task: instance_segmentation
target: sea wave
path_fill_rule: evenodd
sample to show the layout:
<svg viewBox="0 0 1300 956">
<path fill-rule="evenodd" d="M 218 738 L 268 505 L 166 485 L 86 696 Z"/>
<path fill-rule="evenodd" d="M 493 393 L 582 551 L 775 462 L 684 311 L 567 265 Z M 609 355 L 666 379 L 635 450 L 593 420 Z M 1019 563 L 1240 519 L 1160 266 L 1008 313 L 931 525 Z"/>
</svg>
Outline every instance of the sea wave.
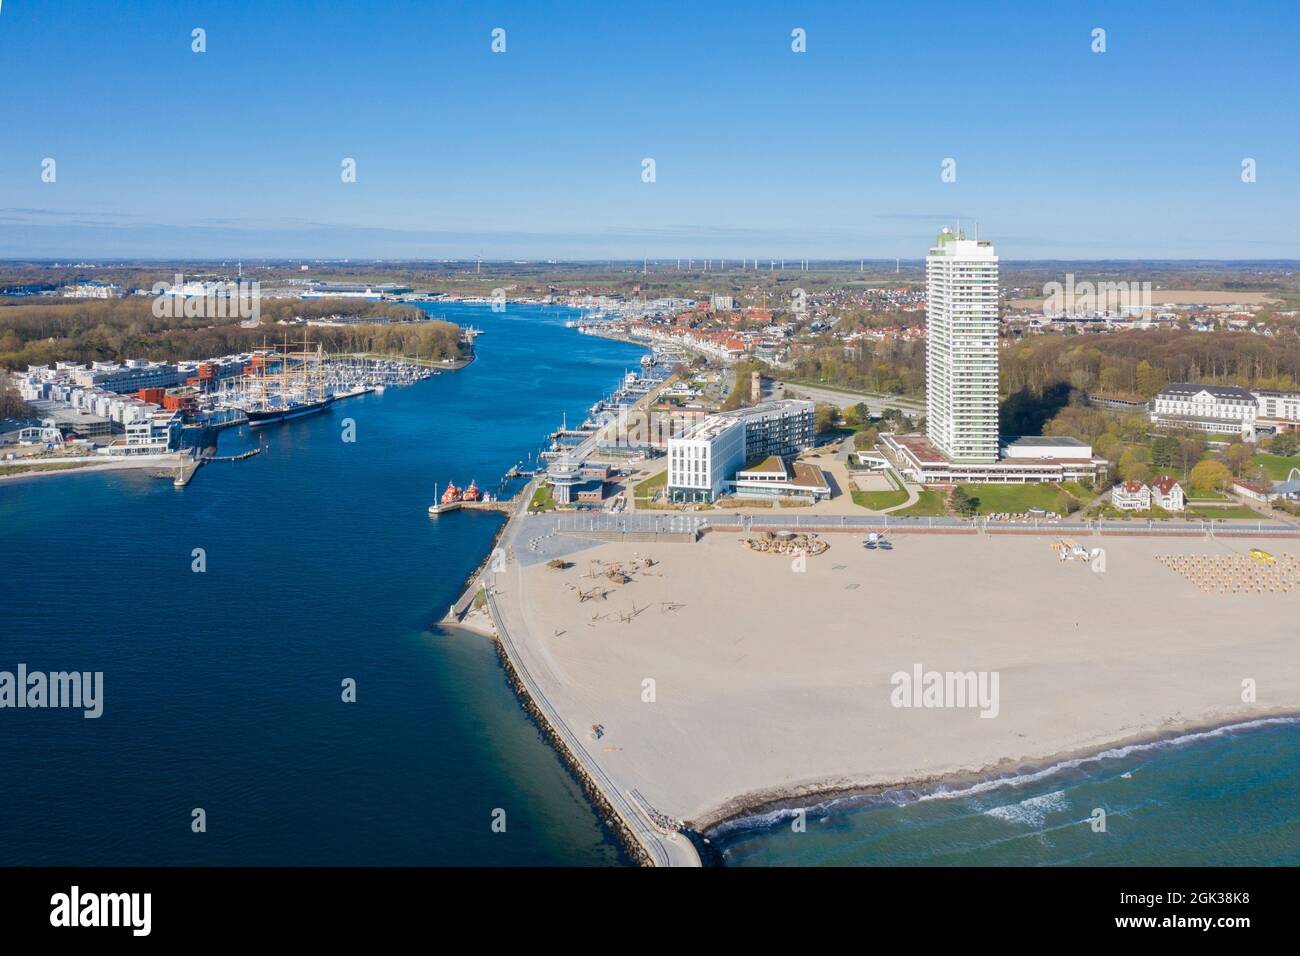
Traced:
<svg viewBox="0 0 1300 956">
<path fill-rule="evenodd" d="M 811 817 L 823 817 L 834 812 L 884 805 L 898 806 L 934 800 L 948 800 L 974 796 L 1001 789 L 1030 785 L 1087 764 L 1126 758 L 1134 754 L 1176 747 L 1264 727 L 1300 724 L 1300 716 L 1280 716 L 1255 719 L 1107 749 L 1091 755 L 1063 760 L 1038 769 L 995 777 L 960 786 L 937 785 L 931 788 L 898 787 L 872 793 L 844 794 L 813 801 L 805 805 L 789 804 L 738 816 L 720 823 L 707 832 L 714 838 L 739 831 L 771 829 L 802 814 Z M 985 812 L 1008 819 L 1018 816 L 1028 822 L 1041 805 L 1031 802 L 1055 796 L 1049 793 L 1043 797 L 1031 798 L 1013 806 L 1022 808 L 1031 803 L 1027 811 L 1004 807 Z M 1046 807 L 1044 814 L 1055 808 Z"/>
<path fill-rule="evenodd" d="M 1018 803 L 995 807 L 988 809 L 984 813 L 1009 823 L 1029 825 L 1036 828 L 1042 826 L 1050 812 L 1065 810 L 1070 804 L 1063 790 L 1058 790 L 1047 794 L 1028 798 Z"/>
</svg>

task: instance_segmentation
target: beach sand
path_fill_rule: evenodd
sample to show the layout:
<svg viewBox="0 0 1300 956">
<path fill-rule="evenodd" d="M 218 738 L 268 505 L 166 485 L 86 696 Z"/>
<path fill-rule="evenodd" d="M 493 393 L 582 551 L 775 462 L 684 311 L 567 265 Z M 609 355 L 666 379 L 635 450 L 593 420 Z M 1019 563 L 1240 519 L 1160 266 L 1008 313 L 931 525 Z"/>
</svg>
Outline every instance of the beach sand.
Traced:
<svg viewBox="0 0 1300 956">
<path fill-rule="evenodd" d="M 741 812 L 792 797 L 1005 772 L 1197 727 L 1300 712 L 1300 639 L 1294 624 L 1300 593 L 1206 594 L 1155 559 L 1156 554 L 1236 554 L 1260 543 L 1281 557 L 1291 542 L 1091 536 L 1084 543 L 1106 548 L 1106 572 L 1098 575 L 1080 561 L 1060 562 L 1044 536 L 910 534 L 893 536 L 893 551 L 865 551 L 860 535 L 827 534 L 831 548 L 796 573 L 790 558 L 748 551 L 737 534 L 713 532 L 697 543 L 601 543 L 569 556 L 568 570 L 513 563 L 496 578 L 498 605 L 531 673 L 557 711 L 620 789 L 639 792 L 652 807 L 701 830 Z M 998 672 L 998 716 L 984 719 L 976 708 L 902 708 L 891 705 L 891 676 L 920 665 L 927 671 Z M 660 562 L 623 585 L 588 575 L 593 560 L 627 563 L 648 555 Z M 599 586 L 608 596 L 579 603 L 576 590 Z M 1242 702 L 1244 679 L 1257 682 L 1257 703 Z M 654 680 L 654 702 L 646 702 L 645 680 Z M 599 741 L 589 735 L 593 723 L 604 727 Z"/>
</svg>

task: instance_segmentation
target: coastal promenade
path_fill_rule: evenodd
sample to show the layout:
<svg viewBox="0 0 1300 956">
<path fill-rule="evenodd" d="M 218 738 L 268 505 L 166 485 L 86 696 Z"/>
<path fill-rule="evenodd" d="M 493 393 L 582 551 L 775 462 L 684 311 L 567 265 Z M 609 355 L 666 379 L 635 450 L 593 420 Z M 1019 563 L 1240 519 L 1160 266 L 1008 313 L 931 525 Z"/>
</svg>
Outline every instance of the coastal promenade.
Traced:
<svg viewBox="0 0 1300 956">
<path fill-rule="evenodd" d="M 533 487 L 531 482 L 519 497 L 519 506 L 507 522 L 498 544 L 498 552 L 505 557 L 504 571 L 493 572 L 491 560 L 482 578 L 488 592 L 487 605 L 504 658 L 518 681 L 518 692 L 525 694 L 535 709 L 533 714 L 546 725 L 555 744 L 561 748 L 586 785 L 594 790 L 603 801 L 605 810 L 615 816 L 625 836 L 641 848 L 650 864 L 656 866 L 700 867 L 701 861 L 693 845 L 685 835 L 660 828 L 626 791 L 609 777 L 581 739 L 558 712 L 554 704 L 540 686 L 534 671 L 547 668 L 547 677 L 554 680 L 543 657 L 533 649 L 540 646 L 530 638 L 526 612 L 516 600 L 497 600 L 501 596 L 512 597 L 523 593 L 522 565 L 512 559 Z"/>
</svg>

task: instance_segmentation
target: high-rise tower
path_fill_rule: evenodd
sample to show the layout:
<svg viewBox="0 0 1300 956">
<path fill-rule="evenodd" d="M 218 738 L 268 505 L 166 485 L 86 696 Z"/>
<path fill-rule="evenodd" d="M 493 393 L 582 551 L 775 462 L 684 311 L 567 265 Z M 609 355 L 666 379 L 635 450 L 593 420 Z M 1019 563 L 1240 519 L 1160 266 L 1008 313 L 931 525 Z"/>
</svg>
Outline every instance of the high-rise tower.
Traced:
<svg viewBox="0 0 1300 956">
<path fill-rule="evenodd" d="M 998 259 L 990 240 L 967 240 L 964 234 L 944 227 L 927 257 L 927 439 L 953 462 L 986 463 L 997 461 L 999 446 L 998 413 Z"/>
</svg>

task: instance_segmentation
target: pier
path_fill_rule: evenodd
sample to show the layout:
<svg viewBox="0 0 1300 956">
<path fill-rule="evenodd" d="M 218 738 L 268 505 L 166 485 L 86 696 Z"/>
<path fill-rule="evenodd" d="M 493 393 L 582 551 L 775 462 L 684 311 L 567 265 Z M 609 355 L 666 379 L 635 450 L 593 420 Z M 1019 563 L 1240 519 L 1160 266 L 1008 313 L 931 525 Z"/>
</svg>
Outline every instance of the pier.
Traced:
<svg viewBox="0 0 1300 956">
<path fill-rule="evenodd" d="M 643 865 L 661 867 L 699 867 L 702 860 L 687 835 L 667 829 L 636 793 L 623 791 L 605 772 L 575 732 L 565 722 L 539 686 L 528 667 L 528 657 L 512 632 L 527 634 L 526 620 L 516 618 L 521 612 L 508 602 L 504 608 L 498 601 L 503 585 L 521 591 L 520 566 L 513 556 L 520 528 L 527 519 L 526 508 L 536 482 L 530 482 L 513 503 L 504 503 L 512 515 L 503 528 L 494 553 L 504 557 L 505 571 L 492 571 L 490 559 L 451 608 L 444 624 L 457 626 L 481 593 L 483 597 L 494 630 L 497 648 L 512 685 L 526 709 L 538 723 L 609 824 L 618 833 L 631 853 Z"/>
</svg>

